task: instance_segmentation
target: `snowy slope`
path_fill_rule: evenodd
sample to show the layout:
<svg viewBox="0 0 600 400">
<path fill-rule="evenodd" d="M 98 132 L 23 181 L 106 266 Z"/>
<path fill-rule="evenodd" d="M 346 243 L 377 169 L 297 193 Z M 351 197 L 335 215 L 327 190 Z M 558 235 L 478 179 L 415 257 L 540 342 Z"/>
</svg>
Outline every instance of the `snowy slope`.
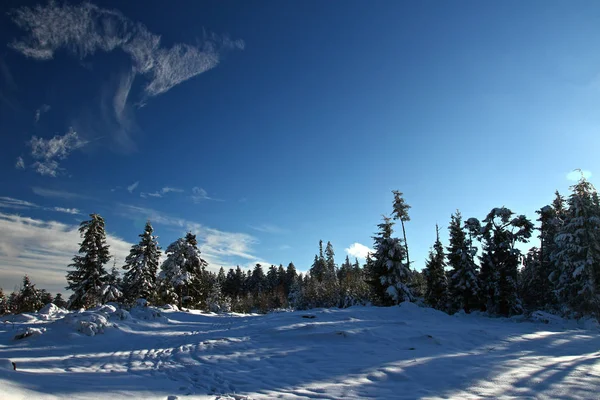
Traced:
<svg viewBox="0 0 600 400">
<path fill-rule="evenodd" d="M 106 306 L 95 312 L 65 314 L 59 310 L 46 310 L 46 314 L 22 315 L 0 325 L 0 399 L 109 399 L 128 398 L 165 399 L 169 398 L 228 399 L 316 398 L 327 399 L 389 399 L 484 398 L 596 399 L 600 389 L 600 340 L 598 329 L 579 329 L 575 323 L 557 319 L 548 324 L 507 319 L 494 319 L 476 315 L 450 315 L 404 303 L 398 308 L 357 307 L 341 310 L 313 310 L 309 312 L 285 312 L 266 315 L 221 315 L 148 309 L 132 310 L 131 315 Z M 12 339 L 28 327 L 40 329 L 31 336 L 19 341 Z M 13 371 L 8 361 L 16 362 L 18 371 Z"/>
</svg>

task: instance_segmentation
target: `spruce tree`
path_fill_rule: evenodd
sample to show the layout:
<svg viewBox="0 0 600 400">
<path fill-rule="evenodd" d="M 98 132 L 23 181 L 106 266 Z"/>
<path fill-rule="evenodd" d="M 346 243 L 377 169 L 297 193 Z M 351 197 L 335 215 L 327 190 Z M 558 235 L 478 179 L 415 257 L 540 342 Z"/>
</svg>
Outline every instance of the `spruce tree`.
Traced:
<svg viewBox="0 0 600 400">
<path fill-rule="evenodd" d="M 67 303 L 64 299 L 61 293 L 57 293 L 54 299 L 53 303 L 57 306 L 63 308 L 67 307 Z"/>
<path fill-rule="evenodd" d="M 113 302 L 117 302 L 122 299 L 123 295 L 121 288 L 121 280 L 116 266 L 113 266 L 110 273 L 107 278 L 105 283 L 102 288 L 102 299 L 103 303 Z"/>
<path fill-rule="evenodd" d="M 411 279 L 411 274 L 407 262 L 405 262 L 405 249 L 402 245 L 401 239 L 396 238 L 392 238 L 393 228 L 392 230 L 393 223 L 389 217 L 383 215 L 383 222 L 378 225 L 379 231 L 377 235 L 373 237 L 375 254 L 374 252 L 369 269 L 370 276 L 368 281 L 372 287 L 375 303 L 386 306 L 397 304 L 404 301 L 411 301 L 413 297 L 408 285 Z"/>
<path fill-rule="evenodd" d="M 23 278 L 23 281 L 21 289 L 18 295 L 18 304 L 17 311 L 18 313 L 29 312 L 35 312 L 42 308 L 44 304 L 42 300 L 40 290 L 36 289 L 34 284 L 32 284 L 29 277 L 26 274 Z"/>
<path fill-rule="evenodd" d="M 105 225 L 104 219 L 99 214 L 90 214 L 90 220 L 84 221 L 80 224 L 79 232 L 83 240 L 80 244 L 79 254 L 74 256 L 73 263 L 68 266 L 75 269 L 68 272 L 67 277 L 68 285 L 66 288 L 74 292 L 70 297 L 68 305 L 72 309 L 93 307 L 102 303 L 102 288 L 105 283 L 107 278 L 107 274 L 104 266 L 110 260 L 109 247 L 106 242 Z"/>
<path fill-rule="evenodd" d="M 578 316 L 585 315 L 593 315 L 600 319 L 600 208 L 598 204 L 596 191 L 592 184 L 582 177 L 580 181 L 571 187 L 572 192 L 568 200 L 568 210 L 565 215 L 564 222 L 556 237 L 556 247 L 554 259 L 559 273 L 557 283 L 557 293 L 561 301 Z"/>
<path fill-rule="evenodd" d="M 184 304 L 192 306 L 199 305 L 205 300 L 208 295 L 208 286 L 206 268 L 208 264 L 205 260 L 201 258 L 201 253 L 197 246 L 196 236 L 188 232 L 185 238 L 181 238 L 169 245 L 166 251 L 167 259 L 162 263 L 160 277 L 161 286 L 161 294 L 165 301 L 178 303 L 180 307 Z"/>
<path fill-rule="evenodd" d="M 436 240 L 427 260 L 424 272 L 427 284 L 425 299 L 426 303 L 435 308 L 441 310 L 447 310 L 448 294 L 448 288 L 445 271 L 446 262 L 443 247 L 439 237 L 439 229 L 436 224 Z"/>
<path fill-rule="evenodd" d="M 396 190 L 393 190 L 392 192 L 394 196 L 393 209 L 393 213 L 394 220 L 400 220 L 402 228 L 403 236 L 404 248 L 405 246 L 406 260 L 407 260 L 406 264 L 410 269 L 410 261 L 407 241 L 405 227 L 405 222 L 410 221 L 408 211 L 411 207 L 405 201 L 403 197 L 403 193 Z"/>
<path fill-rule="evenodd" d="M 157 236 L 153 236 L 153 228 L 149 220 L 147 221 L 143 233 L 139 235 L 140 239 L 139 243 L 133 245 L 128 256 L 126 257 L 123 269 L 126 271 L 123 278 L 123 293 L 125 301 L 130 304 L 134 304 L 136 300 L 142 298 L 151 301 L 155 300 L 157 293 L 157 288 L 156 284 L 157 274 L 161 252 L 157 240 Z"/>
<path fill-rule="evenodd" d="M 507 316 L 521 313 L 523 309 L 518 293 L 518 268 L 521 258 L 521 252 L 514 246 L 518 242 L 527 243 L 533 231 L 533 224 L 523 215 L 513 218 L 514 212 L 504 207 L 493 209 L 482 222 L 486 223 L 481 227 L 480 234 L 483 241 L 483 252 L 481 260 L 480 285 L 483 295 L 483 301 L 488 312 Z"/>
<path fill-rule="evenodd" d="M 477 275 L 478 275 L 477 267 L 474 261 L 474 257 L 476 249 L 473 245 L 470 234 L 468 237 L 462 224 L 462 215 L 458 210 L 451 217 L 451 221 L 449 225 L 449 244 L 447 251 L 448 264 L 451 268 L 450 273 L 449 285 L 450 311 L 455 312 L 462 309 L 467 313 L 474 309 L 479 307 L 479 287 Z"/>
</svg>

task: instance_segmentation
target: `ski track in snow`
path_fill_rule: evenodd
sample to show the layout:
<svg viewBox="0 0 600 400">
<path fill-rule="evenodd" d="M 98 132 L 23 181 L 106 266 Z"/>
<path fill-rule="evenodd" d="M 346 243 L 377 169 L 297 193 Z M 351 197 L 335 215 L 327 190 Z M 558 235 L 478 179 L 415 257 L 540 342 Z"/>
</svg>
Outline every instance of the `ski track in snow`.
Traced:
<svg viewBox="0 0 600 400">
<path fill-rule="evenodd" d="M 266 315 L 216 315 L 197 312 L 165 311 L 168 320 L 111 319 L 118 327 L 107 327 L 104 333 L 91 337 L 82 335 L 59 319 L 46 321 L 34 317 L 24 322 L 0 324 L 0 358 L 16 362 L 18 371 L 0 368 L 0 399 L 107 399 L 130 398 L 157 399 L 322 399 L 438 399 L 442 398 L 475 399 L 486 398 L 597 399 L 600 387 L 600 337 L 598 330 L 582 330 L 568 321 L 549 325 L 476 315 L 449 316 L 436 310 L 420 308 L 413 304 L 403 304 L 399 307 L 384 308 L 366 307 L 274 313 Z M 20 327 L 46 327 L 46 333 L 17 341 L 12 339 Z M 301 318 L 305 314 L 315 315 L 314 319 Z"/>
</svg>

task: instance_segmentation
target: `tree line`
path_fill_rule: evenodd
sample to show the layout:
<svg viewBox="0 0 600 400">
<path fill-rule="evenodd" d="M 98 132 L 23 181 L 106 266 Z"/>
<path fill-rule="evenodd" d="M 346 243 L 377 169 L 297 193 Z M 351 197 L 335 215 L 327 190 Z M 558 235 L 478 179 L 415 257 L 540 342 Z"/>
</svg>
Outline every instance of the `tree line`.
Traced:
<svg viewBox="0 0 600 400">
<path fill-rule="evenodd" d="M 195 234 L 190 232 L 169 245 L 165 251 L 165 260 L 161 263 L 162 252 L 150 221 L 146 223 L 138 243 L 133 246 L 120 269 L 114 264 L 110 272 L 105 269 L 111 258 L 106 238 L 104 218 L 92 213 L 90 219 L 81 223 L 79 230 L 83 241 L 67 272 L 67 287 L 72 293 L 66 302 L 59 293 L 55 297 L 32 284 L 28 276 L 24 277 L 21 289 L 6 296 L 0 291 L 0 313 L 34 312 L 49 302 L 72 309 L 88 308 L 109 302 L 132 305 L 142 298 L 155 305 L 171 304 L 210 311 L 263 312 L 280 308 L 306 309 L 320 307 L 346 307 L 357 305 L 391 306 L 406 301 L 417 301 L 449 313 L 482 310 L 492 315 L 509 316 L 533 310 L 544 310 L 571 317 L 600 316 L 600 202 L 596 189 L 583 177 L 571 189 L 571 195 L 566 199 L 557 192 L 552 203 L 538 210 L 537 226 L 524 215 L 516 215 L 506 207 L 493 208 L 482 220 L 475 218 L 464 219 L 458 210 L 450 217 L 448 245 L 444 246 L 440 238 L 440 229 L 436 225 L 435 238 L 422 272 L 415 270 L 410 262 L 406 230 L 410 208 L 400 191 L 393 191 L 392 213 L 384 216 L 374 237 L 374 250 L 363 265 L 347 256 L 342 264 L 337 265 L 332 244 L 321 241 L 312 265 L 306 273 L 298 273 L 293 263 L 265 268 L 258 263 L 253 269 L 231 268 L 227 272 L 221 267 L 217 273 L 208 270 L 208 264 L 202 257 Z M 541 244 L 522 254 L 516 244 L 528 242 L 537 230 Z M 400 220 L 401 238 L 394 234 L 394 225 Z"/>
</svg>

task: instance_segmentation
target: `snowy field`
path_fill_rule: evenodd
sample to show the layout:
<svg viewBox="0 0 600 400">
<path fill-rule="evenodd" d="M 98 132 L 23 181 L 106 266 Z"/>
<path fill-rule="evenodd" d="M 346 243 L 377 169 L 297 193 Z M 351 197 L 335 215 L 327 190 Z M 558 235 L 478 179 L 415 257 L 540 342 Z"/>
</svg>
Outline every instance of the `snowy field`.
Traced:
<svg viewBox="0 0 600 400">
<path fill-rule="evenodd" d="M 4 318 L 0 328 L 0 399 L 109 399 L 128 398 L 161 399 L 191 398 L 200 399 L 302 399 L 309 398 L 332 399 L 538 398 L 543 399 L 597 399 L 600 395 L 600 337 L 597 325 L 591 324 L 586 328 L 570 320 L 526 321 L 522 319 L 494 319 L 479 315 L 449 315 L 405 303 L 398 307 L 382 308 L 372 307 L 273 313 L 266 315 L 219 315 L 148 308 L 123 312 L 108 306 L 94 312 L 68 313 L 51 307 L 39 313 Z M 14 336 L 27 332 L 32 335 L 17 341 Z M 13 371 L 10 362 L 16 362 L 17 371 Z"/>
</svg>

